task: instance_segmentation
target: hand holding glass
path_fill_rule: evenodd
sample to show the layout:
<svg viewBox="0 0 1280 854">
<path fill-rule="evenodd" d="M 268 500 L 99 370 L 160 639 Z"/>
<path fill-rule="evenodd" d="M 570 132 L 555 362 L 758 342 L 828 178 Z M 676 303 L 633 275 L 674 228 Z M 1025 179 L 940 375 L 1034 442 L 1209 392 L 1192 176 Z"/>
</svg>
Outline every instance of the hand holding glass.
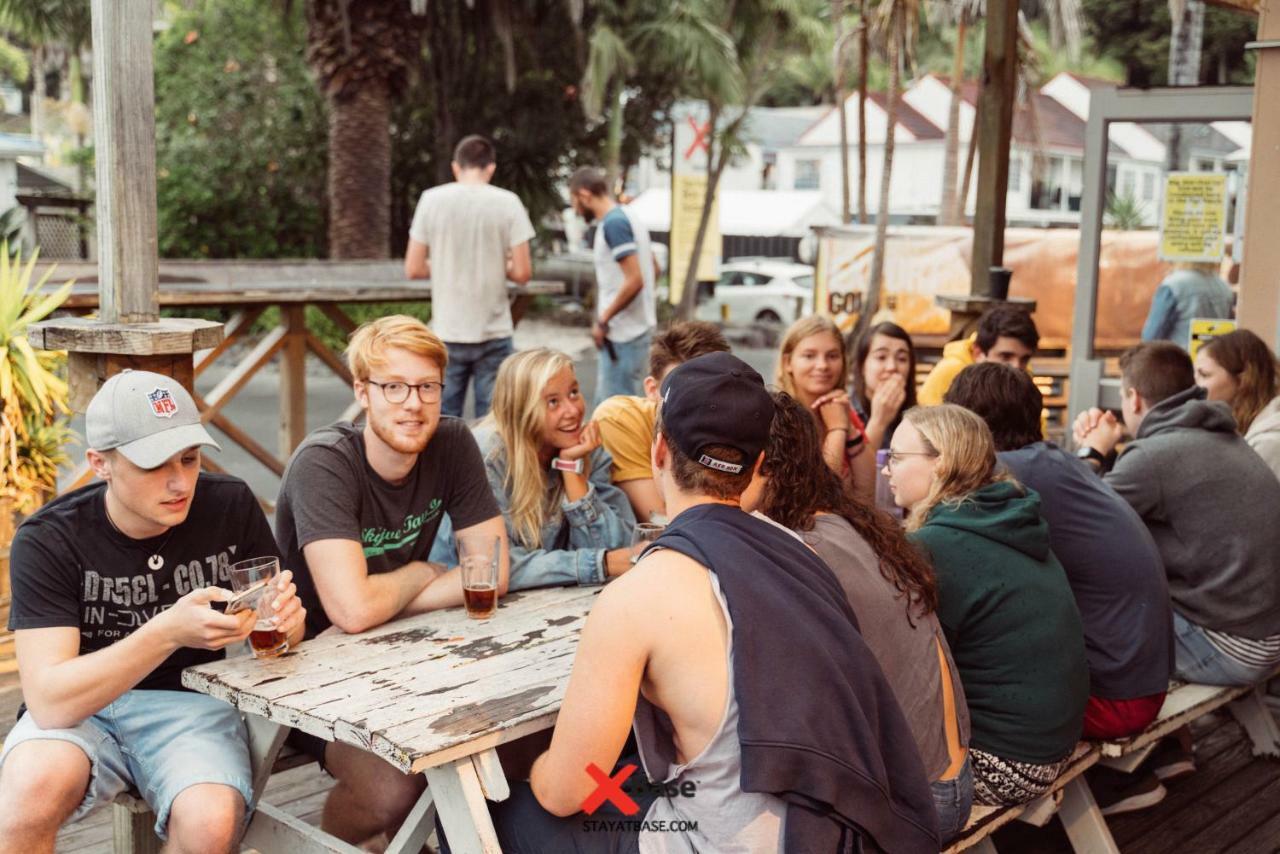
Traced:
<svg viewBox="0 0 1280 854">
<path fill-rule="evenodd" d="M 640 556 L 648 545 L 660 537 L 667 526 L 659 524 L 644 522 L 636 525 L 633 531 L 631 546 L 631 563 L 634 564 L 639 560 Z"/>
<path fill-rule="evenodd" d="M 273 658 L 289 650 L 287 635 L 276 627 L 274 619 L 274 603 L 277 592 L 276 581 L 280 571 L 279 560 L 274 557 L 261 557 L 238 562 L 230 567 L 231 589 L 239 595 L 228 607 L 228 613 L 235 613 L 241 610 L 252 609 L 257 612 L 257 621 L 249 639 L 253 654 L 260 658 Z"/>
</svg>

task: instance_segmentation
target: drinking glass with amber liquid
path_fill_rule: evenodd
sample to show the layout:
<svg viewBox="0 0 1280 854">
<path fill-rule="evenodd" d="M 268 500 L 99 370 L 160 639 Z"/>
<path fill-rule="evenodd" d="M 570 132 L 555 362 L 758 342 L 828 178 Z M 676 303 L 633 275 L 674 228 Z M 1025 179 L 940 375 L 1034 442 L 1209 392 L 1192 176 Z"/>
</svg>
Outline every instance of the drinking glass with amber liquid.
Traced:
<svg viewBox="0 0 1280 854">
<path fill-rule="evenodd" d="M 500 549 L 500 539 L 497 535 L 477 534 L 460 534 L 456 537 L 466 610 L 470 619 L 487 620 L 495 614 L 497 603 L 498 564 Z"/>
<path fill-rule="evenodd" d="M 238 595 L 235 600 L 228 608 L 228 613 L 251 609 L 256 610 L 257 620 L 249 638 L 250 646 L 254 655 L 259 658 L 273 658 L 289 650 L 287 635 L 278 629 L 273 621 L 275 597 L 278 593 L 277 580 L 280 570 L 279 560 L 275 557 L 260 557 L 234 563 L 230 569 L 232 591 Z"/>
</svg>

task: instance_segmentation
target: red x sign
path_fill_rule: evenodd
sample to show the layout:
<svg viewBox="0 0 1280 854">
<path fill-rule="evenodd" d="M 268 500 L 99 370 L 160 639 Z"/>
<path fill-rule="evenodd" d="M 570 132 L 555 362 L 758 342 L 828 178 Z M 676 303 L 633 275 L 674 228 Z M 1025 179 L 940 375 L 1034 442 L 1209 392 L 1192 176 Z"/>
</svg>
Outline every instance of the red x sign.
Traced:
<svg viewBox="0 0 1280 854">
<path fill-rule="evenodd" d="M 700 126 L 691 115 L 686 119 L 693 130 L 695 135 L 693 141 L 684 154 L 684 159 L 689 160 L 698 149 L 700 149 L 709 155 L 709 150 L 707 141 L 710 130 L 710 121 Z"/>
<path fill-rule="evenodd" d="M 633 764 L 624 765 L 612 778 L 592 762 L 586 768 L 586 772 L 599 785 L 583 802 L 580 809 L 588 815 L 592 815 L 607 799 L 626 816 L 633 816 L 639 812 L 639 806 L 620 787 L 635 771 L 637 766 Z"/>
</svg>

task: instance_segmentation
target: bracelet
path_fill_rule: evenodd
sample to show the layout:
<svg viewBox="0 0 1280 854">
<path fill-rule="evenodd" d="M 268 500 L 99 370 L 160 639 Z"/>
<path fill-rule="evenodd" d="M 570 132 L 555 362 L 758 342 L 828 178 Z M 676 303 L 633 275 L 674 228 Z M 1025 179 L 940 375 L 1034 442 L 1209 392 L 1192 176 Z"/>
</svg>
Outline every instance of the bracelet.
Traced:
<svg viewBox="0 0 1280 854">
<path fill-rule="evenodd" d="M 552 459 L 550 469 L 565 472 L 569 472 L 580 475 L 584 472 L 584 464 L 581 458 L 574 460 L 567 460 L 557 457 Z"/>
<path fill-rule="evenodd" d="M 846 427 L 832 427 L 827 429 L 826 434 L 828 435 L 834 432 L 843 432 L 847 434 L 850 432 L 850 428 Z"/>
</svg>

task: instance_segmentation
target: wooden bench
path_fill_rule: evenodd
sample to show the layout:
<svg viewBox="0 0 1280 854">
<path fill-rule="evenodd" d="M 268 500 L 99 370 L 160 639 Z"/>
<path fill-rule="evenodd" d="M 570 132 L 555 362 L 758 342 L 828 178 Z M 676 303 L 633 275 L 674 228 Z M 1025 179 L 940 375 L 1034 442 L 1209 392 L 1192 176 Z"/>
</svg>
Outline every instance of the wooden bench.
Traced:
<svg viewBox="0 0 1280 854">
<path fill-rule="evenodd" d="M 114 854 L 160 854 L 163 845 L 153 830 L 156 820 L 155 813 L 136 791 L 132 790 L 117 797 L 112 805 L 113 847 Z M 289 746 L 280 747 L 279 753 L 269 772 L 268 776 L 312 763 L 313 758 Z M 258 804 L 257 809 L 272 813 L 276 821 L 295 821 L 290 817 L 266 804 Z M 254 775 L 256 780 L 259 771 L 255 768 Z M 246 835 L 245 846 L 250 841 Z"/>
<path fill-rule="evenodd" d="M 990 835 L 1015 819 L 1042 826 L 1057 813 L 1076 852 L 1083 854 L 1120 854 L 1082 773 L 1096 763 L 1131 773 L 1146 760 L 1162 738 L 1204 716 L 1226 706 L 1250 738 L 1255 756 L 1280 757 L 1280 728 L 1266 701 L 1267 679 L 1255 686 L 1227 687 L 1171 681 L 1166 698 L 1157 719 L 1142 732 L 1128 738 L 1096 743 L 1080 742 L 1069 767 L 1046 795 L 1027 804 L 1008 807 L 975 806 L 964 831 L 946 850 L 947 854 L 968 850 L 990 854 L 996 850 Z M 1280 676 L 1280 669 L 1270 677 Z"/>
<path fill-rule="evenodd" d="M 1101 752 L 1096 744 L 1080 741 L 1067 768 L 1054 782 L 1048 792 L 1029 803 L 1003 807 L 974 805 L 965 830 L 944 852 L 951 854 L 965 850 L 987 854 L 996 850 L 990 835 L 1016 819 L 1040 826 L 1046 824 L 1054 814 L 1059 814 L 1077 851 L 1089 851 L 1076 843 L 1076 838 L 1096 833 L 1099 821 L 1105 832 L 1105 823 L 1082 774 L 1101 759 Z"/>
</svg>

